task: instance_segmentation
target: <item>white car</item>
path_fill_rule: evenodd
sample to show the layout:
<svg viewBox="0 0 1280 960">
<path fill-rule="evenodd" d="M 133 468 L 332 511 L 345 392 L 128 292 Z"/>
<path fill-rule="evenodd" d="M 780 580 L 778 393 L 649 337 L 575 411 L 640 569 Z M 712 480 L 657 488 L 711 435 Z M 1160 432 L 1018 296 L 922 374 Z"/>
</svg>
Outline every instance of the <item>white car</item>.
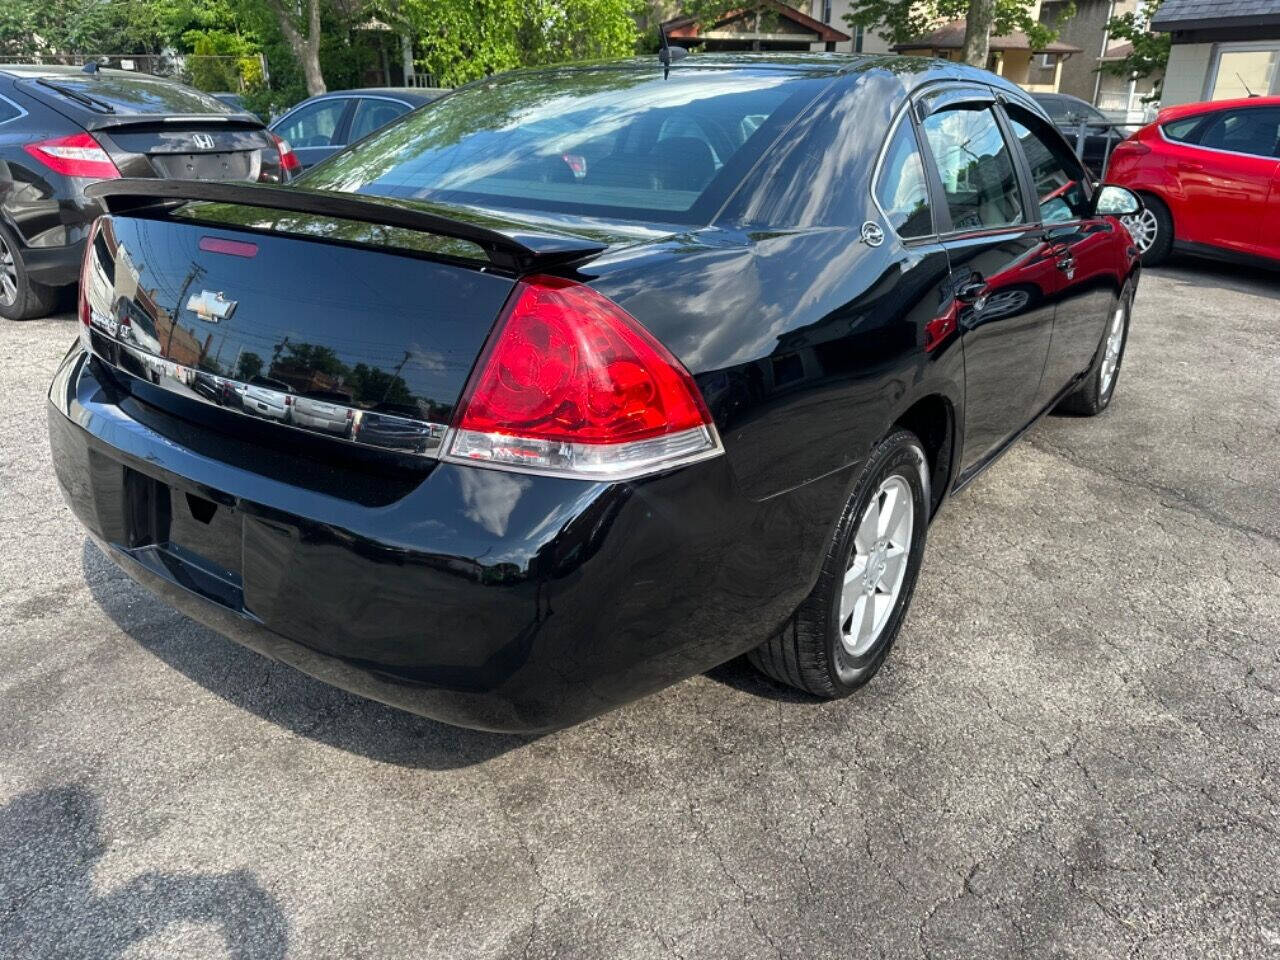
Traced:
<svg viewBox="0 0 1280 960">
<path fill-rule="evenodd" d="M 290 386 L 278 380 L 256 376 L 247 385 L 241 399 L 243 409 L 248 413 L 288 423 L 294 399 Z"/>
</svg>

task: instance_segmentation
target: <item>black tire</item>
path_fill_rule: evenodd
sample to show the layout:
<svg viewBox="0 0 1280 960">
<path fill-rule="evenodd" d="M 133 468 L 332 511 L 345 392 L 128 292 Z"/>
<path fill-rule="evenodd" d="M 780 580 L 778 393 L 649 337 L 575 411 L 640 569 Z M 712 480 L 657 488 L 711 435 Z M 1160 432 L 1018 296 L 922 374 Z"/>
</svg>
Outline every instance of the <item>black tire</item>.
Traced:
<svg viewBox="0 0 1280 960">
<path fill-rule="evenodd" d="M 1143 266 L 1154 266 L 1164 262 L 1171 254 L 1175 237 L 1173 218 L 1167 206 L 1160 198 L 1148 193 L 1143 193 L 1141 197 L 1145 206 L 1153 214 L 1155 221 L 1155 235 L 1148 249 L 1140 255 Z"/>
<path fill-rule="evenodd" d="M 1107 325 L 1090 369 L 1076 389 L 1061 400 L 1055 409 L 1055 413 L 1063 413 L 1081 416 L 1095 416 L 1107 409 L 1114 395 L 1121 371 L 1130 327 L 1134 292 L 1133 285 L 1131 281 L 1123 290 L 1116 305 L 1123 309 L 1123 328 L 1118 357 L 1109 382 L 1104 389 L 1103 378 L 1103 363 L 1115 313 L 1109 314 Z"/>
<path fill-rule="evenodd" d="M 834 698 L 845 697 L 870 680 L 880 668 L 898 634 L 912 596 L 926 542 L 930 500 L 928 459 L 918 438 L 908 430 L 896 430 L 875 449 L 860 474 L 843 509 L 815 587 L 781 632 L 747 655 L 753 665 L 769 677 L 819 697 Z M 857 528 L 871 500 L 888 477 L 897 475 L 906 481 L 911 491 L 913 527 L 904 576 L 894 605 L 872 647 L 856 659 L 848 653 L 841 638 L 840 605 L 845 573 L 850 567 Z"/>
<path fill-rule="evenodd" d="M 52 312 L 58 300 L 58 289 L 31 281 L 21 254 L 21 249 L 12 232 L 6 227 L 0 224 L 0 274 L 7 272 L 10 265 L 5 256 L 11 257 L 12 272 L 8 274 L 13 287 L 12 295 L 8 292 L 2 276 L 0 276 L 0 316 L 10 320 L 21 320 L 45 316 Z"/>
</svg>

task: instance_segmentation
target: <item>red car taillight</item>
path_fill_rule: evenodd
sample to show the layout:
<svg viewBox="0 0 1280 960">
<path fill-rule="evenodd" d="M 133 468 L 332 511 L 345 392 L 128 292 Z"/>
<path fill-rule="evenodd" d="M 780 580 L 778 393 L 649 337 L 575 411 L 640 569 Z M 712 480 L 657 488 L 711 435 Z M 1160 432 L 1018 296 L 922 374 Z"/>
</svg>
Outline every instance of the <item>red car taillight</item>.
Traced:
<svg viewBox="0 0 1280 960">
<path fill-rule="evenodd" d="M 91 134 L 87 132 L 24 145 L 24 150 L 46 167 L 61 175 L 102 180 L 120 177 L 120 173 L 107 152 Z"/>
<path fill-rule="evenodd" d="M 695 383 L 680 363 L 629 314 L 590 287 L 562 278 L 537 276 L 521 280 L 464 392 L 455 419 L 446 459 L 486 463 L 518 470 L 597 479 L 625 479 L 720 453 L 720 445 L 712 421 Z"/>
<path fill-rule="evenodd" d="M 288 141 L 273 133 L 271 135 L 275 142 L 279 153 L 282 169 L 290 176 L 297 174 L 301 169 L 301 163 Z"/>
<path fill-rule="evenodd" d="M 91 315 L 89 299 L 89 288 L 91 280 L 91 267 L 92 259 L 95 255 L 95 243 L 99 227 L 98 222 L 94 221 L 88 234 L 82 259 L 78 292 L 78 312 L 80 321 L 86 328 L 90 325 Z"/>
</svg>

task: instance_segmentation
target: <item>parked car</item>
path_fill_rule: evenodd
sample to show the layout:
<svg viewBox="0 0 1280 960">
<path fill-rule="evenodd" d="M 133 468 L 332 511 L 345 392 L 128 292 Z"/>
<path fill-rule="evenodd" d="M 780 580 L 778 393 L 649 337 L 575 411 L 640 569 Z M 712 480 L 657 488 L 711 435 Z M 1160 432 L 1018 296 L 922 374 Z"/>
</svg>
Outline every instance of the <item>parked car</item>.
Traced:
<svg viewBox="0 0 1280 960">
<path fill-rule="evenodd" d="M 242 407 L 248 413 L 274 420 L 288 421 L 294 399 L 291 388 L 287 383 L 267 377 L 255 376 L 247 383 L 244 391 L 240 394 Z"/>
<path fill-rule="evenodd" d="M 287 355 L 291 382 L 339 382 L 362 421 L 351 439 L 192 401 L 169 384 L 183 370 L 176 347 L 158 384 L 131 375 L 98 284 L 84 283 L 82 339 L 55 374 L 48 417 L 55 468 L 68 503 L 110 558 L 169 603 L 246 644 L 352 690 L 452 723 L 495 730 L 543 730 L 578 721 L 745 653 L 769 676 L 824 698 L 847 695 L 877 672 L 901 627 L 919 572 L 929 524 L 948 496 L 972 481 L 1048 410 L 1097 415 L 1112 402 L 1140 264 L 1118 216 L 1140 209 L 1131 191 L 1094 186 L 1069 146 L 1032 99 L 998 76 L 938 60 L 705 56 L 663 70 L 649 61 L 520 72 L 474 84 L 331 159 L 288 188 L 113 181 L 96 186 L 115 245 L 92 244 L 87 276 L 137 264 L 154 311 L 175 311 L 182 279 L 193 269 L 235 309 L 180 344 L 224 376 Z M 202 544 L 172 542 L 163 503 L 188 495 L 236 509 L 234 594 L 187 571 Z M 368 238 L 324 232 L 331 219 L 369 224 Z M 581 178 L 571 158 L 591 157 Z"/>
<path fill-rule="evenodd" d="M 296 397 L 293 406 L 293 422 L 298 425 L 325 432 L 346 436 L 350 434 L 354 418 L 354 410 L 350 405 L 350 396 L 335 392 L 318 392 Z"/>
<path fill-rule="evenodd" d="M 1033 97 L 1059 129 L 1083 160 L 1090 173 L 1099 178 L 1103 176 L 1109 153 L 1124 137 L 1124 133 L 1104 114 L 1085 100 L 1068 94 L 1056 93 L 1033 93 Z"/>
<path fill-rule="evenodd" d="M 1116 147 L 1108 177 L 1141 194 L 1145 210 L 1126 222 L 1146 264 L 1160 263 L 1176 250 L 1219 258 L 1269 262 L 1280 261 L 1280 102 L 1278 96 L 1179 105 L 1162 110 L 1156 120 Z"/>
<path fill-rule="evenodd" d="M 441 89 L 415 88 L 366 88 L 357 90 L 335 91 L 304 100 L 272 123 L 271 131 L 290 144 L 300 161 L 302 169 L 306 169 L 414 109 L 438 98 L 448 91 Z"/>
<path fill-rule="evenodd" d="M 286 181 L 291 160 L 255 116 L 234 112 L 212 97 L 173 81 L 125 71 L 71 67 L 0 64 L 0 318 L 21 319 L 44 315 L 52 309 L 60 289 L 75 284 L 87 232 L 100 207 L 84 197 L 84 186 L 104 178 L 142 177 L 257 180 L 276 184 Z"/>
</svg>

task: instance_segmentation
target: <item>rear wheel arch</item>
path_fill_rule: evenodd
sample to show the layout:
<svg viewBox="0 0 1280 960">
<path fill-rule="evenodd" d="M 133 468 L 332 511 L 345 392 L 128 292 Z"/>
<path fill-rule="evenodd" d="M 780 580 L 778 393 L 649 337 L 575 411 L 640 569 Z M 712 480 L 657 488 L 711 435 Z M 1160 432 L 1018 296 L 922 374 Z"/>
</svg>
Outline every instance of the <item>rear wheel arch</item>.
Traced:
<svg viewBox="0 0 1280 960">
<path fill-rule="evenodd" d="M 899 429 L 908 429 L 919 439 L 925 450 L 930 466 L 931 514 L 937 510 L 949 487 L 953 469 L 954 452 L 956 448 L 956 406 L 942 393 L 932 393 L 915 400 L 894 422 L 886 432 L 886 436 Z"/>
</svg>

